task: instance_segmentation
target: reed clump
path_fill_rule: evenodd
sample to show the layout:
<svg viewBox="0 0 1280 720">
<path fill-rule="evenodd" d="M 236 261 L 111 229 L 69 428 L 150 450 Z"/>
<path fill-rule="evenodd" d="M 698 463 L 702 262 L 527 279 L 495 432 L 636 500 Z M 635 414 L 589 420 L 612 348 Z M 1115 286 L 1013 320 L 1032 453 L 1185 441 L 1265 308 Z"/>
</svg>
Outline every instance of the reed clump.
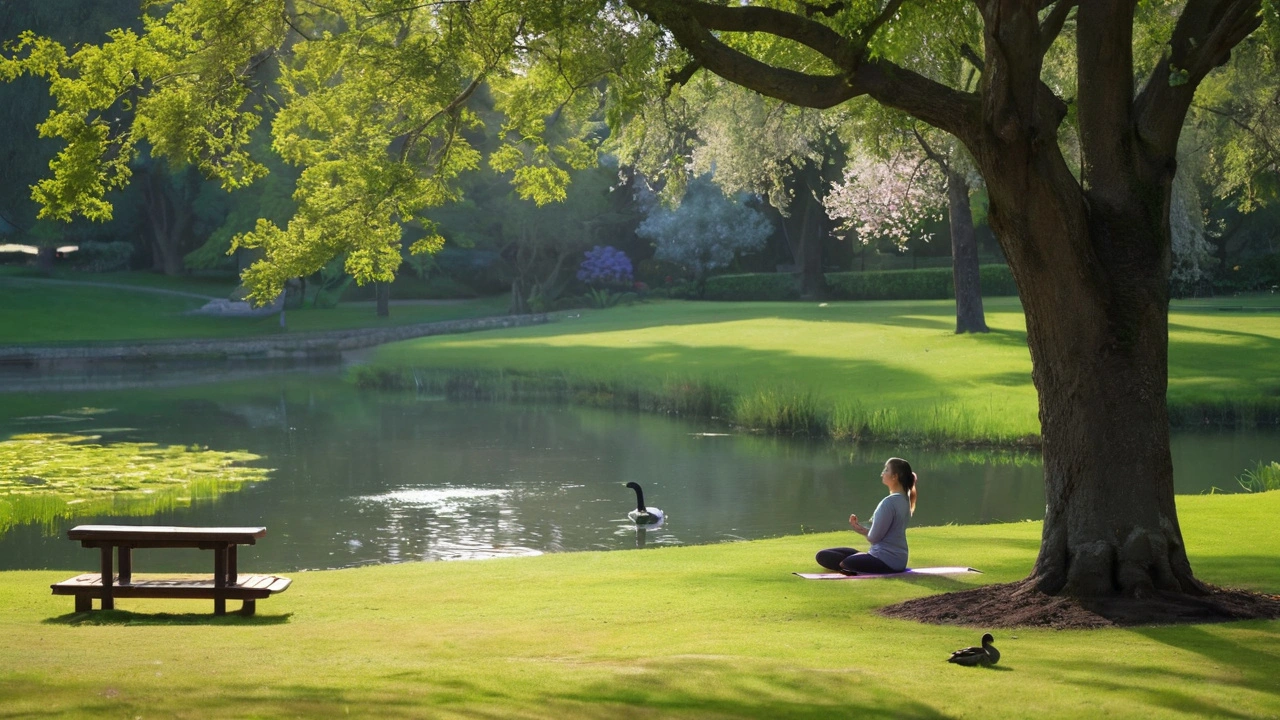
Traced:
<svg viewBox="0 0 1280 720">
<path fill-rule="evenodd" d="M 748 393 L 737 397 L 733 405 L 732 421 L 741 426 L 774 434 L 828 436 L 831 422 L 831 411 L 821 406 L 813 394 L 808 392 L 770 388 Z"/>
<path fill-rule="evenodd" d="M 699 419 L 720 420 L 748 431 L 853 441 L 886 441 L 939 446 L 1037 446 L 1037 436 L 1019 436 L 1000 429 L 994 407 L 971 407 L 963 403 L 939 402 L 930 407 L 902 410 L 891 407 L 873 407 L 858 401 L 834 404 L 801 387 L 772 387 L 737 393 L 731 389 L 733 377 L 722 383 L 691 376 L 666 375 L 663 379 L 603 377 L 567 372 L 529 372 L 508 370 L 372 367 L 355 367 L 351 377 L 358 388 L 378 390 L 407 390 L 457 401 L 536 402 L 664 414 Z"/>
<path fill-rule="evenodd" d="M 1249 492 L 1262 492 L 1280 490 L 1280 462 L 1274 461 L 1267 463 L 1258 461 L 1254 468 L 1245 470 L 1242 476 L 1238 477 L 1237 481 L 1243 489 Z"/>
</svg>

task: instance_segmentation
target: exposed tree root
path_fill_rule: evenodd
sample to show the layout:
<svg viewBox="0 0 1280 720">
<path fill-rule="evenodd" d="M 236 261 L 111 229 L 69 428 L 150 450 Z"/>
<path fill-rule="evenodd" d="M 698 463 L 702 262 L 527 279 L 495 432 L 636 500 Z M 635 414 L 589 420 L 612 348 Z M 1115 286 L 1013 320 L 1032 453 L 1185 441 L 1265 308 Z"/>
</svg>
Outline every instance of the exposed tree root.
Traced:
<svg viewBox="0 0 1280 720">
<path fill-rule="evenodd" d="M 1199 597 L 1170 593 L 1158 593 L 1142 598 L 1109 598 L 1086 600 L 1044 594 L 1025 580 L 1015 583 L 988 585 L 972 590 L 934 595 L 911 600 L 883 608 L 880 613 L 888 617 L 938 624 L 962 625 L 980 628 L 1043 627 L 1057 629 L 1085 629 L 1120 626 L 1182 624 L 1280 618 L 1280 596 L 1207 586 L 1210 595 Z"/>
</svg>

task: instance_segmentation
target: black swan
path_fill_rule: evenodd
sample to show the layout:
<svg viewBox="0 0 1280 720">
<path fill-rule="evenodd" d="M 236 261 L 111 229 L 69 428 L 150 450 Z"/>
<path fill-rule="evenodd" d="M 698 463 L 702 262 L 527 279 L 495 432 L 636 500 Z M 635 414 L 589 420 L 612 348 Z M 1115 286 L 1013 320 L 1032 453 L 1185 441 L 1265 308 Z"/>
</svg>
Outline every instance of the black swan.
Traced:
<svg viewBox="0 0 1280 720">
<path fill-rule="evenodd" d="M 652 507 L 646 507 L 644 500 L 643 491 L 640 485 L 634 482 L 628 482 L 625 486 L 632 489 L 636 492 L 637 505 L 636 509 L 628 513 L 628 517 L 637 524 L 646 525 L 661 523 L 664 519 L 664 514 L 660 509 Z"/>
</svg>

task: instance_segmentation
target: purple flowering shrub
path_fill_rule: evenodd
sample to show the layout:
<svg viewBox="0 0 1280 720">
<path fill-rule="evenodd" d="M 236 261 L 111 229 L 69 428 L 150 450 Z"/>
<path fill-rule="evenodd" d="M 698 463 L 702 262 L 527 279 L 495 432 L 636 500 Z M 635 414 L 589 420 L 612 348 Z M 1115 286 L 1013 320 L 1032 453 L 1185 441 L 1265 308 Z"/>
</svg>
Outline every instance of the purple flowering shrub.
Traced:
<svg viewBox="0 0 1280 720">
<path fill-rule="evenodd" d="M 631 261 L 624 252 L 611 246 L 596 246 L 584 253 L 585 257 L 576 275 L 577 279 L 589 285 L 612 285 L 631 284 L 633 277 L 633 267 Z"/>
</svg>

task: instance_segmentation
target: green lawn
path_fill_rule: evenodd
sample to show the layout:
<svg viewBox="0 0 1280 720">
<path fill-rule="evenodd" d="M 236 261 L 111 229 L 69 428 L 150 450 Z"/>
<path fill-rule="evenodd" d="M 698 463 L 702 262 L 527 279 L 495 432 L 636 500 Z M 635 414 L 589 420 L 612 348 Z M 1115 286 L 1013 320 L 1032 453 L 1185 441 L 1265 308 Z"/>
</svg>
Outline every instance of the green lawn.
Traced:
<svg viewBox="0 0 1280 720">
<path fill-rule="evenodd" d="M 43 284 L 38 279 L 0 277 L 0 344 L 79 344 L 135 340 L 248 337 L 281 333 L 278 314 L 257 318 L 187 316 L 183 314 L 204 304 L 201 299 L 107 287 Z M 287 332 L 304 332 L 401 325 L 506 314 L 506 296 L 463 301 L 455 304 L 418 304 L 393 306 L 390 318 L 376 318 L 372 303 L 351 303 L 331 309 L 303 308 L 286 312 Z M 164 276 L 147 273 L 129 273 L 117 278 L 108 273 L 94 277 L 106 281 L 225 297 L 231 288 L 211 287 L 201 283 L 173 284 Z M 154 284 L 143 283 L 141 278 L 150 279 Z"/>
<path fill-rule="evenodd" d="M 1024 577 L 1034 559 L 1041 525 L 1030 523 L 911 530 L 912 564 L 973 564 L 986 574 L 957 577 L 830 582 L 803 581 L 788 574 L 811 569 L 814 550 L 849 540 L 847 532 L 708 546 L 446 563 L 419 563 L 293 574 L 294 588 L 260 604 L 257 619 L 211 618 L 209 602 L 124 600 L 113 614 L 72 615 L 70 598 L 50 596 L 47 584 L 69 577 L 69 571 L 0 572 L 0 706 L 5 717 L 300 717 L 579 718 L 1144 717 L 1273 717 L 1280 713 L 1280 621 L 1082 631 L 996 630 L 996 643 L 1004 655 L 996 670 L 960 668 L 943 662 L 950 649 L 976 643 L 981 630 L 882 619 L 873 610 L 908 598 Z M 1273 531 L 1280 491 L 1255 495 L 1178 497 L 1179 510 L 1192 563 L 1200 578 L 1218 584 L 1280 594 L 1280 534 Z M 94 568 L 97 555 L 85 550 L 83 571 Z M 243 569 L 255 568 L 251 548 L 241 559 Z"/>
<path fill-rule="evenodd" d="M 888 438 L 922 435 L 929 439 L 1007 441 L 1038 434 L 1037 407 L 1021 307 L 1013 297 L 985 300 L 990 335 L 955 335 L 953 304 L 947 301 L 832 303 L 655 303 L 597 311 L 574 311 L 555 324 L 509 330 L 411 340 L 380 347 L 376 362 L 389 367 L 501 372 L 505 375 L 562 377 L 578 389 L 602 385 L 610 392 L 635 387 L 660 395 L 698 384 L 718 386 L 731 399 L 728 418 L 753 427 L 771 426 L 770 416 L 808 411 L 821 417 L 832 435 L 868 434 Z M 1223 312 L 1218 307 L 1242 305 L 1240 298 L 1174 304 L 1170 321 L 1170 403 L 1176 410 L 1208 405 L 1271 407 L 1280 403 L 1280 316 L 1275 312 Z M 1262 296 L 1245 300 L 1250 307 L 1278 307 L 1280 296 Z"/>
<path fill-rule="evenodd" d="M 45 275 L 30 267 L 10 265 L 0 265 L 0 278 L 26 279 L 37 282 L 46 278 L 55 280 L 130 286 L 178 291 L 217 297 L 227 297 L 239 283 L 235 278 L 221 275 L 212 276 L 194 275 L 168 276 L 161 273 L 146 271 L 125 271 L 94 273 L 62 268 L 55 269 L 51 275 Z"/>
</svg>

